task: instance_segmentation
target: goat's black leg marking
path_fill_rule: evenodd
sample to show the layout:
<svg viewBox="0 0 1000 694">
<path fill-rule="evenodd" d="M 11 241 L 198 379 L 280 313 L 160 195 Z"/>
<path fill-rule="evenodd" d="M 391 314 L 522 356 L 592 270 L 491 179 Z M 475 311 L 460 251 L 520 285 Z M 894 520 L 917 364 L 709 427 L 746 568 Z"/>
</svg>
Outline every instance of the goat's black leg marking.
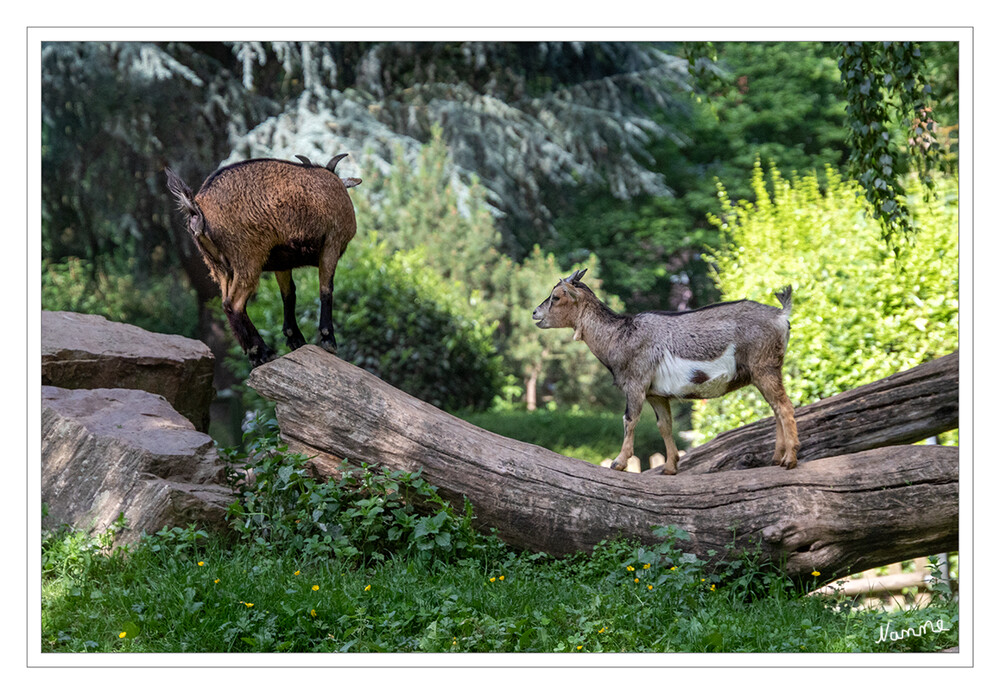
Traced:
<svg viewBox="0 0 1000 694">
<path fill-rule="evenodd" d="M 332 306 L 333 284 L 332 277 L 329 286 L 321 289 L 320 298 L 320 319 L 319 323 L 320 341 L 320 346 L 327 351 L 336 355 L 337 349 L 337 345 L 334 333 L 334 327 L 332 317 Z"/>
<path fill-rule="evenodd" d="M 319 328 L 320 338 L 320 347 L 331 353 L 336 354 L 337 350 L 332 314 L 332 301 L 334 286 L 334 278 L 337 265 L 343 248 L 330 247 L 324 248 L 319 262 L 320 308 Z"/>
<path fill-rule="evenodd" d="M 249 359 L 252 367 L 258 366 L 274 358 L 275 354 L 266 344 L 251 321 L 246 311 L 247 304 L 256 287 L 259 271 L 251 281 L 245 277 L 234 276 L 227 286 L 226 292 L 223 298 L 223 307 L 237 340 Z"/>
<path fill-rule="evenodd" d="M 224 309 L 233 332 L 238 342 L 248 356 L 252 369 L 274 358 L 275 354 L 264 341 L 250 320 L 245 309 L 237 311 L 230 305 L 224 302 Z"/>
<path fill-rule="evenodd" d="M 281 292 L 283 305 L 283 326 L 282 331 L 285 336 L 287 345 L 290 351 L 294 351 L 305 344 L 305 340 L 297 324 L 295 315 L 296 303 L 296 293 L 291 271 L 276 271 L 275 275 Z"/>
</svg>

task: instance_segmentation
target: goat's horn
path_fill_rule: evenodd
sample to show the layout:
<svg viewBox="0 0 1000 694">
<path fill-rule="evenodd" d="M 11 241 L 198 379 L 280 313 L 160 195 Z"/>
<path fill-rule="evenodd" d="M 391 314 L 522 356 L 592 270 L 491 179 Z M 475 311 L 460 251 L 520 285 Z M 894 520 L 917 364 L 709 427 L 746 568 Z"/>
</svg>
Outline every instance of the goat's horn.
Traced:
<svg viewBox="0 0 1000 694">
<path fill-rule="evenodd" d="M 565 281 L 569 283 L 574 283 L 580 280 L 586 272 L 588 268 L 583 268 L 585 269 L 574 271 Z"/>
<path fill-rule="evenodd" d="M 337 155 L 330 160 L 326 167 L 330 171 L 335 173 L 335 169 L 340 160 L 348 156 L 348 153 L 343 153 Z"/>
<path fill-rule="evenodd" d="M 304 165 L 308 166 L 312 166 L 312 162 L 306 157 L 302 155 L 295 155 L 295 157 L 301 161 Z"/>
</svg>

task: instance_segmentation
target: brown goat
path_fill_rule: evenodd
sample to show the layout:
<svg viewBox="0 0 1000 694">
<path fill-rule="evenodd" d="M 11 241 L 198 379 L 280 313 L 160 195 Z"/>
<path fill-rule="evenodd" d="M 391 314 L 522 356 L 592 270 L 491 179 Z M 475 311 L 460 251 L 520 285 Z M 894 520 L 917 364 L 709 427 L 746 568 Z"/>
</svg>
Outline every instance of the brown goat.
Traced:
<svg viewBox="0 0 1000 694">
<path fill-rule="evenodd" d="M 626 394 L 623 446 L 610 467 L 623 471 L 633 452 L 633 433 L 645 399 L 652 405 L 668 455 L 661 473 L 676 474 L 679 453 L 672 437 L 671 399 L 679 398 L 714 398 L 753 383 L 775 412 L 776 434 L 774 464 L 790 469 L 796 468 L 799 442 L 793 408 L 783 386 L 782 367 L 789 334 L 789 317 L 791 310 L 791 287 L 777 294 L 781 309 L 748 300 L 728 302 L 680 312 L 653 311 L 621 316 L 608 308 L 580 279 L 587 270 L 580 270 L 557 283 L 546 300 L 535 309 L 532 317 L 540 328 L 574 328 L 574 339 L 584 341 L 593 353 L 612 373 L 616 385 Z"/>
<path fill-rule="evenodd" d="M 168 188 L 188 217 L 187 225 L 214 279 L 221 289 L 223 307 L 236 338 L 254 367 L 273 359 L 276 353 L 265 343 L 246 313 L 247 302 L 255 294 L 262 271 L 274 271 L 281 292 L 284 316 L 283 331 L 290 351 L 306 344 L 295 319 L 295 289 L 291 269 L 302 266 L 318 266 L 320 286 L 319 346 L 335 354 L 336 348 L 332 315 L 332 294 L 336 265 L 356 232 L 355 212 L 347 190 L 362 181 L 355 178 L 340 179 L 334 168 L 346 153 L 334 157 L 324 168 L 299 155 L 300 163 L 271 159 L 252 159 L 220 168 L 207 178 L 196 195 L 170 168 L 165 168 Z"/>
</svg>

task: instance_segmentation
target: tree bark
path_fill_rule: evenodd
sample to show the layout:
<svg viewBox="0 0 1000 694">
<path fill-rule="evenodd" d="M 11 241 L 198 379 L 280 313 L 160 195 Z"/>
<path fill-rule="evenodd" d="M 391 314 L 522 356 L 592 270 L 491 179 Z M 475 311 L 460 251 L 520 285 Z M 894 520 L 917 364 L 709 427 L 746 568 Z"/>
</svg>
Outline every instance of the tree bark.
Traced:
<svg viewBox="0 0 1000 694">
<path fill-rule="evenodd" d="M 796 409 L 795 414 L 800 440 L 799 461 L 808 461 L 892 445 L 916 443 L 958 427 L 959 366 L 958 353 L 954 353 L 880 380 Z M 770 417 L 722 434 L 682 456 L 679 463 L 679 474 L 696 474 L 770 466 L 775 444 L 774 418 Z"/>
<path fill-rule="evenodd" d="M 711 475 L 647 476 L 612 471 L 482 430 L 388 385 L 368 373 L 311 345 L 253 370 L 248 385 L 275 402 L 279 425 L 290 450 L 310 454 L 315 475 L 338 475 L 341 459 L 422 473 L 446 500 L 461 506 L 464 497 L 472 502 L 480 528 L 496 528 L 498 535 L 512 545 L 558 555 L 591 550 L 601 540 L 627 536 L 654 545 L 653 527 L 674 525 L 689 531 L 690 538 L 676 546 L 713 562 L 750 547 L 781 565 L 791 578 L 809 581 L 813 571 L 820 571 L 820 582 L 896 561 L 958 548 L 958 449 L 948 446 L 898 446 L 803 463 L 792 472 L 776 467 L 721 472 Z"/>
</svg>

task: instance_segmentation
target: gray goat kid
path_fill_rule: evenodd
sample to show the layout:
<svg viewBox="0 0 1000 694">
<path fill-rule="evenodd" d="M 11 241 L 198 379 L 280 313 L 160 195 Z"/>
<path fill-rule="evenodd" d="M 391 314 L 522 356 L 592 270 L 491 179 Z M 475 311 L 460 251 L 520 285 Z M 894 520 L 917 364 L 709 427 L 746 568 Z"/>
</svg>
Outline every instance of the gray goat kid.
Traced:
<svg viewBox="0 0 1000 694">
<path fill-rule="evenodd" d="M 211 274 L 221 290 L 224 310 L 237 340 L 254 367 L 273 359 L 275 352 L 265 343 L 247 315 L 246 305 L 256 290 L 262 271 L 274 271 L 283 298 L 283 333 L 291 351 L 306 343 L 295 320 L 295 289 L 291 269 L 302 266 L 318 266 L 320 282 L 320 346 L 333 353 L 337 352 L 332 317 L 332 297 L 334 276 L 339 260 L 356 231 L 355 213 L 347 189 L 361 183 L 360 178 L 339 178 L 334 169 L 347 154 L 339 154 L 324 167 L 312 164 L 307 158 L 297 155 L 301 163 L 272 159 L 251 159 L 218 169 L 206 179 L 197 195 L 169 168 L 165 170 L 168 188 L 188 217 L 187 226 Z"/>
<path fill-rule="evenodd" d="M 792 470 L 796 465 L 799 442 L 793 408 L 783 386 L 782 369 L 790 328 L 791 286 L 776 294 L 782 308 L 746 300 L 727 302 L 681 312 L 650 311 L 632 315 L 616 314 L 580 281 L 586 268 L 557 283 L 547 299 L 534 310 L 533 317 L 539 328 L 574 328 L 574 340 L 583 340 L 594 354 L 612 373 L 615 384 L 626 394 L 623 446 L 610 467 L 622 471 L 633 453 L 634 430 L 645 399 L 652 405 L 668 454 L 662 470 L 664 474 L 676 474 L 679 454 L 672 437 L 671 399 L 715 398 L 752 383 L 774 410 L 777 434 L 773 463 Z"/>
</svg>

